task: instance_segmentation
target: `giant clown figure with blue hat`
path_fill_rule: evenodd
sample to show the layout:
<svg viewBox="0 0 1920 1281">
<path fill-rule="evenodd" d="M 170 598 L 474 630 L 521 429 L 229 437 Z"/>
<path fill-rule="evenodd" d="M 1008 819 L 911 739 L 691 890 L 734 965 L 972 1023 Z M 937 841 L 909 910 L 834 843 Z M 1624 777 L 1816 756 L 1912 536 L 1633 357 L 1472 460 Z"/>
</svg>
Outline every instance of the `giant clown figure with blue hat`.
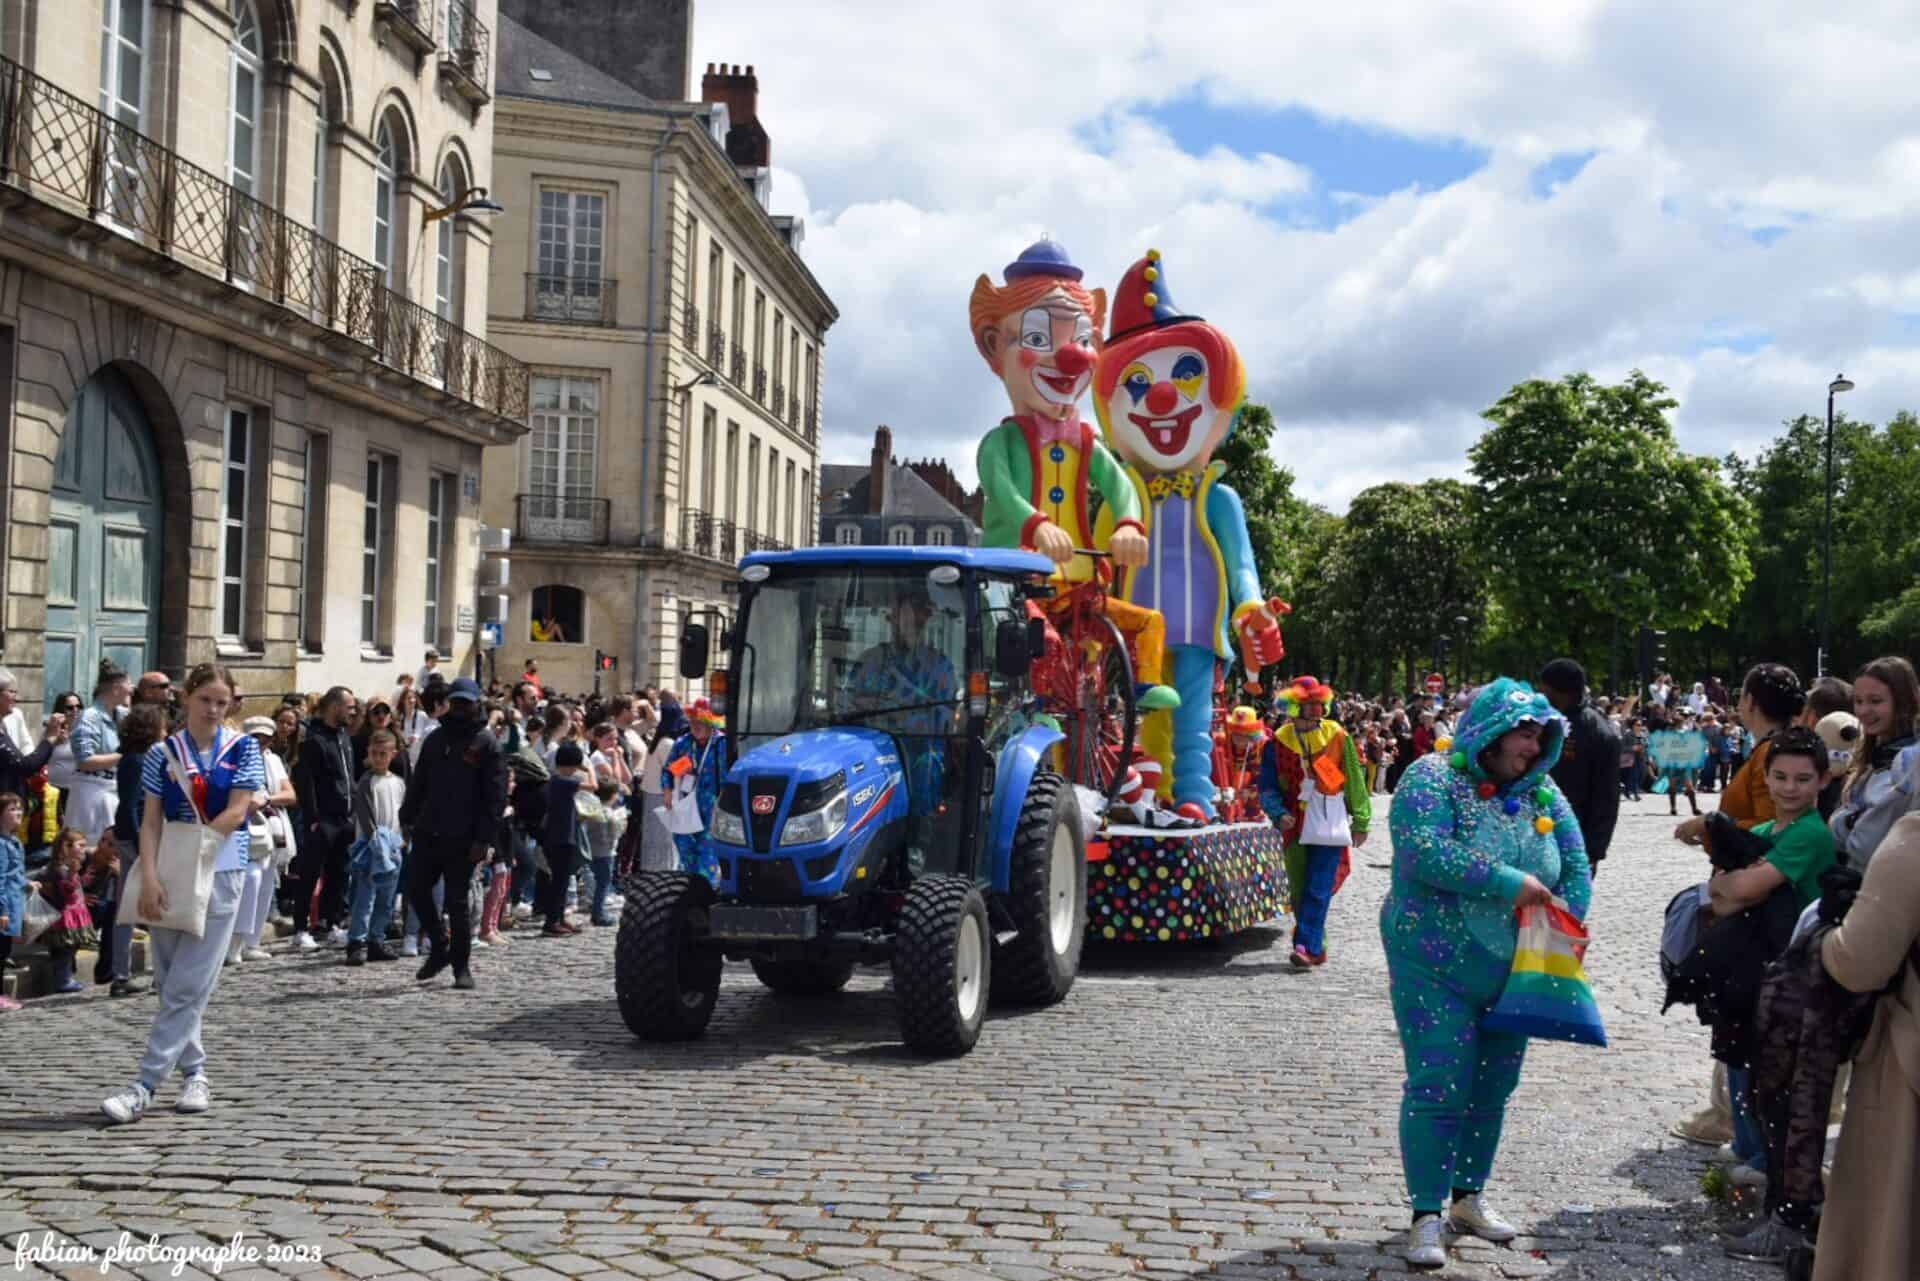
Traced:
<svg viewBox="0 0 1920 1281">
<path fill-rule="evenodd" d="M 1217 660 L 1231 659 L 1237 643 L 1255 663 L 1277 662 L 1283 654 L 1278 620 L 1264 598 L 1240 497 L 1220 480 L 1226 467 L 1212 456 L 1233 430 L 1245 398 L 1246 376 L 1240 357 L 1225 332 L 1174 306 L 1157 250 L 1131 265 L 1114 295 L 1110 332 L 1092 371 L 1094 406 L 1108 445 L 1128 466 L 1148 547 L 1146 564 L 1128 574 L 1125 598 L 1164 617 L 1172 684 L 1180 699 L 1169 732 L 1162 716 L 1148 718 L 1142 738 L 1147 750 L 1164 761 L 1171 756 L 1172 796 L 1183 814 L 1211 821 L 1215 818 L 1211 735 Z"/>
</svg>

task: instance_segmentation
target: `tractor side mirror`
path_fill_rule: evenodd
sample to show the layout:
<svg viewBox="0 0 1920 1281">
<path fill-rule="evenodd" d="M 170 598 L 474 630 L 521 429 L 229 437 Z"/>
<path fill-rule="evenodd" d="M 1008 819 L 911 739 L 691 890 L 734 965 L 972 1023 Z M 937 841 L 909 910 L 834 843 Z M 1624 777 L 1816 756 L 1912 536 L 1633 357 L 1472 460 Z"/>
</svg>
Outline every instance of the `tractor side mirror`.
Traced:
<svg viewBox="0 0 1920 1281">
<path fill-rule="evenodd" d="M 1038 661 L 1046 656 L 1047 623 L 1044 618 L 1028 618 L 1026 625 L 1026 637 L 1028 654 L 1031 661 Z"/>
<path fill-rule="evenodd" d="M 1001 676 L 1012 679 L 1025 677 L 1032 662 L 1027 624 L 1021 620 L 1005 619 L 997 625 L 995 637 L 995 669 Z"/>
<path fill-rule="evenodd" d="M 688 679 L 700 679 L 706 674 L 710 642 L 707 627 L 699 624 L 688 624 L 683 628 L 679 646 L 679 670 L 682 677 Z"/>
</svg>

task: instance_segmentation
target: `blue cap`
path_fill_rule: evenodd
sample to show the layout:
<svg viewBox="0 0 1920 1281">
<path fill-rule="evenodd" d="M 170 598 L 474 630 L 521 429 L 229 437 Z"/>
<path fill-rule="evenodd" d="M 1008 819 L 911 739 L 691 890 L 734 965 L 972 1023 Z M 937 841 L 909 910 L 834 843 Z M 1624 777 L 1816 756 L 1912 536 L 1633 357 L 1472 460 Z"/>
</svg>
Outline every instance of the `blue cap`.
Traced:
<svg viewBox="0 0 1920 1281">
<path fill-rule="evenodd" d="M 447 695 L 450 700 L 464 700 L 478 704 L 482 699 L 481 689 L 472 678 L 460 677 L 449 684 Z"/>
<path fill-rule="evenodd" d="M 1034 276 L 1046 276 L 1081 281 L 1084 272 L 1072 263 L 1065 248 L 1052 240 L 1043 238 L 1026 248 L 1015 261 L 1007 265 L 1003 276 L 1007 282 Z"/>
</svg>

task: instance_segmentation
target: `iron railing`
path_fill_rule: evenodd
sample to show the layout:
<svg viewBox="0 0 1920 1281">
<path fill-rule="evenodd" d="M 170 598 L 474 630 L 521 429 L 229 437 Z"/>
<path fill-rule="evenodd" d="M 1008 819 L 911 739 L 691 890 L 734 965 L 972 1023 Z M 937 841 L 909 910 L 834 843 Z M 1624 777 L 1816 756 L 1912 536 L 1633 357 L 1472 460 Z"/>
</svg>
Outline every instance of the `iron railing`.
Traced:
<svg viewBox="0 0 1920 1281">
<path fill-rule="evenodd" d="M 697 306 L 689 304 L 684 308 L 683 323 L 683 339 L 691 350 L 698 353 L 701 331 L 700 312 Z"/>
<path fill-rule="evenodd" d="M 731 354 L 730 380 L 738 386 L 744 388 L 746 384 L 747 370 L 746 354 L 737 341 Z"/>
<path fill-rule="evenodd" d="M 358 340 L 388 366 L 437 385 L 483 410 L 524 424 L 528 413 L 529 374 L 524 364 L 389 289 L 377 267 L 9 59 L 0 56 L 0 182 L 43 202 L 82 216 L 157 253 L 304 316 L 308 321 Z"/>
<path fill-rule="evenodd" d="M 739 549 L 739 535 L 744 534 L 731 521 L 702 510 L 687 508 L 682 511 L 681 548 L 696 555 L 730 564 L 734 563 L 742 553 Z"/>
<path fill-rule="evenodd" d="M 490 31 L 479 18 L 470 0 L 447 0 L 447 19 L 446 47 L 443 65 L 451 66 L 467 81 L 471 94 L 483 101 L 491 96 L 490 55 Z"/>
<path fill-rule="evenodd" d="M 805 421 L 805 436 L 808 441 L 814 441 L 818 435 L 818 412 L 817 407 L 809 407 L 806 412 Z"/>
<path fill-rule="evenodd" d="M 609 278 L 527 273 L 526 278 L 526 319 L 613 326 L 616 318 L 617 281 Z"/>
<path fill-rule="evenodd" d="M 777 379 L 772 384 L 772 398 L 770 404 L 770 408 L 775 418 L 779 419 L 783 417 L 786 404 L 786 394 L 783 382 Z"/>
<path fill-rule="evenodd" d="M 420 49 L 431 50 L 436 44 L 435 22 L 438 0 L 376 0 L 374 7 L 375 20 L 388 22 L 411 44 Z"/>
<path fill-rule="evenodd" d="M 608 545 L 610 499 L 557 494 L 523 494 L 516 495 L 516 539 L 522 542 L 548 544 L 556 543 Z"/>
<path fill-rule="evenodd" d="M 787 406 L 787 421 L 794 427 L 799 427 L 801 420 L 801 402 L 799 394 L 795 391 L 791 393 Z"/>
<path fill-rule="evenodd" d="M 707 353 L 709 362 L 717 370 L 725 370 L 727 346 L 725 332 L 717 322 L 709 326 Z"/>
<path fill-rule="evenodd" d="M 755 400 L 764 404 L 767 398 L 768 376 L 766 367 L 756 362 L 753 373 L 753 386 L 752 395 Z"/>
</svg>

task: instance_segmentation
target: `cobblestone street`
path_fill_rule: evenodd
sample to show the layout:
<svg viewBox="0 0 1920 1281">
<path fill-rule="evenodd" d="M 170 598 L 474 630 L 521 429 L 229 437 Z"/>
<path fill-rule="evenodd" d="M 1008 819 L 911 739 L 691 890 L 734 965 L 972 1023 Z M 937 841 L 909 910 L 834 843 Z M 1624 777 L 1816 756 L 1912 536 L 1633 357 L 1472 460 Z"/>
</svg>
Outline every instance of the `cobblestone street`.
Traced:
<svg viewBox="0 0 1920 1281">
<path fill-rule="evenodd" d="M 102 1093 L 127 1081 L 152 1012 L 151 999 L 51 999 L 4 1020 L 7 1072 L 0 1075 L 0 1220 L 11 1268 L 20 1234 L 50 1231 L 107 1246 L 121 1233 L 317 1246 L 322 1262 L 273 1264 L 279 1274 L 397 1278 L 810 1277 L 848 1269 L 863 1277 L 1234 1276 L 1328 1280 L 1404 1276 L 1397 1248 L 1407 1221 L 1395 1136 L 1400 1070 L 1375 919 L 1387 880 L 1384 824 L 1335 903 L 1327 968 L 1291 973 L 1280 929 L 1259 930 L 1219 947 L 1094 952 L 1066 1005 L 992 1020 L 971 1057 L 928 1064 L 902 1055 L 884 975 L 864 972 L 846 994 L 825 1000 L 775 999 L 733 966 L 710 1034 L 691 1046 L 644 1047 L 628 1035 L 612 1003 L 610 929 L 550 942 L 525 931 L 476 959 L 477 993 L 414 986 L 409 963 L 346 970 L 335 953 L 249 964 L 227 973 L 207 1017 L 214 1112 L 176 1116 L 171 1086 L 141 1124 L 109 1130 L 95 1110 Z M 1712 1237 L 1718 1213 L 1699 1193 L 1706 1153 L 1667 1136 L 1667 1125 L 1702 1104 L 1709 1072 L 1704 1032 L 1685 1009 L 1660 1017 L 1656 950 L 1661 912 L 1672 892 L 1703 875 L 1704 859 L 1670 841 L 1666 804 L 1658 798 L 1624 806 L 1619 839 L 1597 886 L 1590 962 L 1614 1046 L 1605 1052 L 1536 1042 L 1511 1113 L 1491 1198 L 1525 1233 L 1512 1249 L 1461 1242 L 1444 1277 L 1713 1278 L 1768 1274 L 1725 1261 Z"/>
</svg>

